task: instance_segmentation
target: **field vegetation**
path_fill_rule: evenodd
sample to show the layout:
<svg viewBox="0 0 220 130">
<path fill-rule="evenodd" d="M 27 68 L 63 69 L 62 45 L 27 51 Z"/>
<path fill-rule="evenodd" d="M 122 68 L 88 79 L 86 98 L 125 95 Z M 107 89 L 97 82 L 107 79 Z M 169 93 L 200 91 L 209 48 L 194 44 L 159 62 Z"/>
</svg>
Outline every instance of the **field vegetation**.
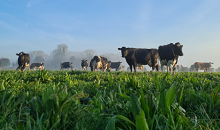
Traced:
<svg viewBox="0 0 220 130">
<path fill-rule="evenodd" d="M 167 130 L 171 129 L 180 130 L 194 129 L 205 130 L 209 130 L 220 129 L 220 73 L 211 73 L 183 72 L 172 75 L 165 73 L 138 72 L 135 74 L 130 74 L 130 72 L 109 72 L 71 71 L 50 71 L 44 70 L 19 72 L 21 71 L 12 71 L 2 70 L 0 73 L 0 129 L 32 130 L 57 129 L 68 130 L 72 129 L 79 130 L 117 130 L 121 129 L 126 130 Z"/>
</svg>

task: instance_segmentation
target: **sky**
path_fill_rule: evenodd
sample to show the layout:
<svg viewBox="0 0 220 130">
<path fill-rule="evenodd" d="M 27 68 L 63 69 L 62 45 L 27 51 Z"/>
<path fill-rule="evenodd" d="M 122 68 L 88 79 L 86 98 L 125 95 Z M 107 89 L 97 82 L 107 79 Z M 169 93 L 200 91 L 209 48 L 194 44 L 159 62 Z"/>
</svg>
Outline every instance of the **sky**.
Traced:
<svg viewBox="0 0 220 130">
<path fill-rule="evenodd" d="M 219 0 L 168 0 L 164 1 L 150 0 L 64 0 L 60 1 L 48 0 L 0 0 L 0 57 L 8 58 L 12 61 L 17 59 L 16 53 L 23 51 L 26 52 L 41 50 L 48 54 L 57 48 L 57 44 L 66 44 L 70 51 L 80 52 L 89 49 L 95 50 L 98 54 L 109 53 L 119 53 L 118 48 L 123 46 L 127 47 L 142 48 L 157 48 L 162 45 L 179 42 L 183 45 L 183 50 L 184 56 L 179 57 L 178 64 L 188 67 L 196 61 L 201 62 L 213 62 L 213 68 L 220 67 L 220 2 Z M 125 60 L 121 62 L 127 62 Z"/>
</svg>

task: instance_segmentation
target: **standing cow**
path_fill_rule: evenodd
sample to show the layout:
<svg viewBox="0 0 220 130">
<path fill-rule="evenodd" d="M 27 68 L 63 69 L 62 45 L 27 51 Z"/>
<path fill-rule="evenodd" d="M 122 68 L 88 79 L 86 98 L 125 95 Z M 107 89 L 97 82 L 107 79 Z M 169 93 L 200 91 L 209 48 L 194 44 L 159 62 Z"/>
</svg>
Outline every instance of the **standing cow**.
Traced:
<svg viewBox="0 0 220 130">
<path fill-rule="evenodd" d="M 16 53 L 17 56 L 19 56 L 18 59 L 18 65 L 19 65 L 17 69 L 15 70 L 21 70 L 21 71 L 25 70 L 25 69 L 27 66 L 30 71 L 30 57 L 28 53 L 20 52 L 21 53 Z"/>
<path fill-rule="evenodd" d="M 68 69 L 74 70 L 74 64 L 73 66 L 72 62 L 62 62 L 60 63 L 61 67 L 61 70 L 67 69 L 70 70 Z"/>
<path fill-rule="evenodd" d="M 108 62 L 107 58 L 99 56 L 98 57 L 97 55 L 92 58 L 94 59 L 91 59 L 90 63 L 91 71 L 95 71 L 96 68 L 98 72 L 100 68 L 101 69 L 105 72 L 107 68 Z"/>
<path fill-rule="evenodd" d="M 88 66 L 88 61 L 86 60 L 82 60 L 81 65 L 83 71 L 86 71 Z"/>
<path fill-rule="evenodd" d="M 157 49 L 147 49 L 135 48 L 131 48 L 121 47 L 123 48 L 118 48 L 118 50 L 121 50 L 122 56 L 122 57 L 126 59 L 126 61 L 130 67 L 130 71 L 132 72 L 132 66 L 133 66 L 135 73 L 136 71 L 137 64 L 146 65 L 148 64 L 151 68 L 152 66 L 152 72 L 153 74 L 155 67 L 157 70 L 157 72 L 159 68 L 158 67 L 157 60 L 159 56 L 158 51 Z"/>
<path fill-rule="evenodd" d="M 174 44 L 172 43 L 171 43 L 167 45 L 159 46 L 158 50 L 159 54 L 159 59 L 160 59 L 162 74 L 163 72 L 163 66 L 166 65 L 167 67 L 167 71 L 168 73 L 170 68 L 170 74 L 172 74 L 172 70 L 171 65 L 173 66 L 173 74 L 175 74 L 176 65 L 178 61 L 178 57 L 183 55 L 182 49 L 183 45 L 179 45 L 181 44 L 178 42 Z"/>
<path fill-rule="evenodd" d="M 207 63 L 196 62 L 195 61 L 194 66 L 197 72 L 200 70 L 204 70 L 204 72 L 207 72 L 208 71 L 210 67 L 212 67 L 213 62 L 212 64 L 211 62 Z"/>
<path fill-rule="evenodd" d="M 111 62 L 111 69 L 116 69 L 117 72 L 122 62 L 118 61 L 120 62 Z"/>
<path fill-rule="evenodd" d="M 32 63 L 30 67 L 30 69 L 35 69 L 33 70 L 37 69 L 35 68 L 43 70 L 44 68 L 44 63 Z"/>
</svg>

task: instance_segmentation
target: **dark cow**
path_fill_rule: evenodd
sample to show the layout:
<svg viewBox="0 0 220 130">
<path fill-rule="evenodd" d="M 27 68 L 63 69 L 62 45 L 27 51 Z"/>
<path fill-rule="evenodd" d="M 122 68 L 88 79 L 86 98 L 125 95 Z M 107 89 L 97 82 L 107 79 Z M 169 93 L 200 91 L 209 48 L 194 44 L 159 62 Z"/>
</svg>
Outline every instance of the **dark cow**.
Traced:
<svg viewBox="0 0 220 130">
<path fill-rule="evenodd" d="M 117 72 L 122 62 L 118 61 L 120 62 L 111 62 L 111 69 L 116 69 Z"/>
<path fill-rule="evenodd" d="M 135 73 L 136 71 L 137 64 L 146 65 L 148 64 L 151 68 L 152 66 L 152 72 L 153 74 L 155 67 L 157 70 L 157 72 L 159 68 L 158 67 L 157 60 L 159 56 L 158 51 L 157 49 L 149 49 L 135 48 L 131 48 L 121 47 L 123 48 L 118 48 L 118 50 L 121 50 L 122 56 L 122 57 L 126 59 L 126 61 L 130 67 L 130 71 L 132 72 L 132 66 L 133 66 Z"/>
<path fill-rule="evenodd" d="M 105 72 L 107 68 L 108 62 L 107 58 L 99 56 L 98 57 L 97 55 L 92 58 L 94 59 L 91 59 L 90 63 L 91 71 L 95 71 L 96 68 L 98 72 L 99 69 L 101 69 Z"/>
<path fill-rule="evenodd" d="M 83 71 L 87 70 L 88 65 L 88 61 L 86 60 L 82 60 L 81 65 Z"/>
<path fill-rule="evenodd" d="M 171 43 L 167 45 L 159 46 L 158 50 L 159 54 L 159 59 L 160 59 L 162 74 L 163 72 L 163 66 L 166 65 L 167 67 L 167 71 L 168 73 L 170 68 L 170 72 L 172 75 L 172 71 L 171 64 L 173 67 L 173 74 L 175 74 L 176 65 L 178 61 L 178 57 L 183 55 L 182 49 L 183 45 L 179 45 L 181 44 L 178 42 L 176 44 L 175 42 L 175 46 L 173 43 Z"/>
<path fill-rule="evenodd" d="M 61 67 L 61 70 L 67 69 L 70 70 L 68 69 L 74 70 L 74 65 L 72 65 L 72 62 L 62 62 L 60 63 Z"/>
<path fill-rule="evenodd" d="M 194 66 L 197 72 L 200 70 L 204 70 L 204 72 L 207 72 L 208 71 L 210 67 L 212 67 L 213 62 L 212 64 L 211 62 L 207 63 L 196 62 L 195 61 Z"/>
<path fill-rule="evenodd" d="M 21 71 L 25 70 L 25 69 L 27 66 L 30 71 L 30 57 L 28 53 L 20 52 L 21 53 L 16 53 L 17 56 L 19 56 L 18 59 L 18 65 L 19 65 L 17 69 L 15 70 L 21 70 Z"/>
<path fill-rule="evenodd" d="M 35 68 L 43 70 L 44 68 L 44 63 L 32 63 L 30 67 L 30 69 L 35 69 L 33 70 L 37 69 Z"/>
</svg>

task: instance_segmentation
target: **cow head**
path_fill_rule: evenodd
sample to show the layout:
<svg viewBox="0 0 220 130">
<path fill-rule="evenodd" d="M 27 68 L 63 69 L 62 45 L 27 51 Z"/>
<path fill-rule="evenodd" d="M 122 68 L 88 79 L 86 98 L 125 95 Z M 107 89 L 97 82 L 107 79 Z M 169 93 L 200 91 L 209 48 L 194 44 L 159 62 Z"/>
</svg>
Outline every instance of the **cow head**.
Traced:
<svg viewBox="0 0 220 130">
<path fill-rule="evenodd" d="M 17 56 L 21 56 L 26 53 L 22 52 L 19 52 L 21 53 L 16 53 Z"/>
<path fill-rule="evenodd" d="M 210 67 L 212 67 L 212 63 L 213 64 L 215 63 L 208 62 L 210 63 Z"/>
<path fill-rule="evenodd" d="M 118 50 L 121 50 L 122 56 L 124 59 L 127 55 L 127 48 L 125 47 L 121 47 L 123 48 L 118 48 Z"/>
<path fill-rule="evenodd" d="M 41 65 L 44 65 L 44 63 L 41 63 Z"/>
<path fill-rule="evenodd" d="M 183 56 L 182 47 L 184 46 L 179 44 L 181 43 L 177 42 L 177 43 L 176 42 L 174 46 L 173 44 L 174 54 L 176 55 Z"/>
</svg>

